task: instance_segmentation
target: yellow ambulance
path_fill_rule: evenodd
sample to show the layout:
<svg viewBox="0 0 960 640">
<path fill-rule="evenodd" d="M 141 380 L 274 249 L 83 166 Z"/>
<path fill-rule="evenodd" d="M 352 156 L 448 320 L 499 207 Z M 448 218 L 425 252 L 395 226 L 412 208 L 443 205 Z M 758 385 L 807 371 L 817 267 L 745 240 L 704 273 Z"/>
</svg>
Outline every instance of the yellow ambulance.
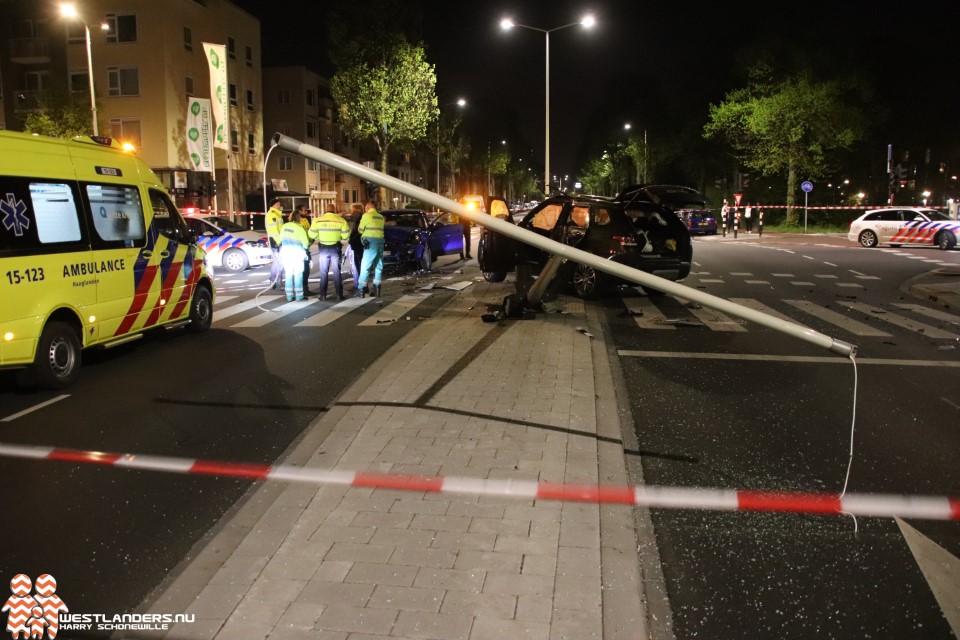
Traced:
<svg viewBox="0 0 960 640">
<path fill-rule="evenodd" d="M 20 368 L 19 382 L 58 389 L 71 384 L 79 374 L 82 349 L 95 346 L 110 347 L 137 339 L 148 329 L 186 325 L 191 331 L 207 331 L 212 321 L 214 286 L 204 266 L 204 257 L 157 176 L 149 167 L 108 138 L 86 137 L 65 140 L 0 130 L 0 368 Z"/>
</svg>

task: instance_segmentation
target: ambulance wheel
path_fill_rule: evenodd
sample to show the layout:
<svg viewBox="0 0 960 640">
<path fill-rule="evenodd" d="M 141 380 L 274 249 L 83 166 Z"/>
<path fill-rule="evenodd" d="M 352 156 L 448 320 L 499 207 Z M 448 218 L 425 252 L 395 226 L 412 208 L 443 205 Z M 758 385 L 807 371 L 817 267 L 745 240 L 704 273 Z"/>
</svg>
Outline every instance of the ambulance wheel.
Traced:
<svg viewBox="0 0 960 640">
<path fill-rule="evenodd" d="M 235 272 L 241 272 L 246 270 L 249 265 L 249 261 L 246 255 L 241 249 L 231 248 L 225 252 L 222 258 L 222 264 L 229 270 Z"/>
<path fill-rule="evenodd" d="M 952 232 L 946 230 L 940 232 L 937 241 L 937 246 L 942 250 L 948 250 L 954 247 L 956 243 L 956 238 Z"/>
<path fill-rule="evenodd" d="M 192 332 L 198 333 L 207 331 L 210 327 L 212 323 L 212 299 L 210 291 L 205 286 L 197 286 L 194 293 L 191 303 L 188 329 Z"/>
<path fill-rule="evenodd" d="M 81 363 L 81 344 L 77 333 L 69 324 L 58 321 L 51 321 L 45 326 L 38 343 L 35 361 L 25 372 L 28 380 L 41 387 L 49 389 L 62 389 L 72 384 L 79 375 Z"/>
</svg>

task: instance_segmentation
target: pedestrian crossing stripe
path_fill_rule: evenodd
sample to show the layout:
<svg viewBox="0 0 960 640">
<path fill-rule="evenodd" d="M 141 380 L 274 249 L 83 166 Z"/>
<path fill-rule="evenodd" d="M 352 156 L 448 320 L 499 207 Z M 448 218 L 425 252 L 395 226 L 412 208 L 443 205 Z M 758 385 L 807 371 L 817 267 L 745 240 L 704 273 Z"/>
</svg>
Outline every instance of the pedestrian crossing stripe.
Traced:
<svg viewBox="0 0 960 640">
<path fill-rule="evenodd" d="M 373 301 L 375 298 L 359 298 L 353 297 L 340 302 L 296 324 L 295 327 L 318 327 L 328 325 L 351 312 L 357 308 Z"/>
<path fill-rule="evenodd" d="M 289 314 L 306 308 L 316 302 L 318 298 L 307 298 L 299 301 L 289 301 L 285 304 L 276 307 L 233 325 L 233 327 L 244 328 L 248 328 L 261 327 Z"/>
<path fill-rule="evenodd" d="M 861 337 L 889 337 L 890 334 L 826 308 L 806 300 L 784 300 L 787 304 L 847 331 Z"/>
<path fill-rule="evenodd" d="M 841 301 L 840 304 L 847 307 L 875 317 L 879 320 L 916 332 L 921 333 L 928 337 L 936 339 L 960 339 L 960 335 L 947 332 L 927 324 L 918 322 L 897 314 L 892 313 L 863 303 L 850 301 Z"/>
<path fill-rule="evenodd" d="M 359 323 L 359 326 L 375 326 L 394 322 L 399 319 L 430 296 L 430 293 L 423 293 L 414 295 L 405 295 L 393 303 L 384 307 L 379 311 L 363 321 Z"/>
<path fill-rule="evenodd" d="M 276 321 L 296 312 L 311 308 L 319 302 L 319 298 L 308 298 L 301 301 L 292 301 L 271 307 L 266 311 L 228 326 L 232 328 L 259 328 Z M 383 299 L 368 298 L 350 298 L 322 310 L 297 323 L 294 327 L 321 327 L 332 323 L 362 306 Z M 419 295 L 406 295 L 390 304 L 386 305 L 376 313 L 358 324 L 358 326 L 382 326 L 398 320 L 431 295 L 421 294 Z M 231 317 L 258 308 L 258 300 L 252 299 L 222 308 L 218 308 L 223 299 L 218 299 L 214 314 L 214 322 L 219 324 Z M 271 304 L 269 300 L 262 304 Z"/>
</svg>

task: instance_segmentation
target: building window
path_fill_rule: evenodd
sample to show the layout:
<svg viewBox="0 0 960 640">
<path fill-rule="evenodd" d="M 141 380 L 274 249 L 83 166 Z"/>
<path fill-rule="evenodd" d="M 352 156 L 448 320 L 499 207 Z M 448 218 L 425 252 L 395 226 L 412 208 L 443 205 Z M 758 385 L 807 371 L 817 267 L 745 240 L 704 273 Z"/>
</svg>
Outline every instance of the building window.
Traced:
<svg viewBox="0 0 960 640">
<path fill-rule="evenodd" d="M 292 171 L 293 167 L 292 156 L 279 156 L 278 161 L 279 171 L 286 172 Z"/>
<path fill-rule="evenodd" d="M 253 133 L 248 133 L 247 140 L 248 151 L 249 155 L 256 155 L 255 137 Z"/>
<path fill-rule="evenodd" d="M 314 98 L 314 89 L 306 89 L 306 105 L 313 106 L 315 101 Z"/>
<path fill-rule="evenodd" d="M 193 51 L 193 46 L 192 31 L 190 27 L 184 26 L 183 32 L 184 42 L 183 41 L 185 50 L 189 51 Z"/>
<path fill-rule="evenodd" d="M 108 67 L 108 96 L 135 96 L 139 95 L 139 72 L 137 67 Z"/>
<path fill-rule="evenodd" d="M 230 105 L 235 107 L 238 106 L 237 86 L 233 83 L 229 83 L 229 101 Z"/>
<path fill-rule="evenodd" d="M 83 23 L 79 21 L 71 21 L 66 22 L 67 42 L 69 44 L 85 44 L 85 29 Z"/>
<path fill-rule="evenodd" d="M 277 104 L 290 104 L 290 91 L 285 89 L 280 89 L 277 93 Z"/>
<path fill-rule="evenodd" d="M 246 106 L 248 111 L 254 111 L 254 96 L 253 91 L 248 89 L 246 92 Z"/>
<path fill-rule="evenodd" d="M 231 140 L 231 149 L 235 152 L 239 152 L 239 141 L 238 132 L 235 130 L 231 130 L 230 134 Z"/>
<path fill-rule="evenodd" d="M 69 88 L 71 92 L 82 92 L 89 93 L 89 78 L 87 70 L 79 71 L 69 71 Z"/>
<path fill-rule="evenodd" d="M 191 97 L 195 95 L 194 83 L 194 79 L 190 76 L 185 76 L 185 89 L 187 97 Z"/>
<path fill-rule="evenodd" d="M 249 67 L 253 67 L 253 52 L 252 47 L 248 45 L 245 48 L 245 55 L 246 65 Z"/>
<path fill-rule="evenodd" d="M 306 122 L 306 134 L 307 138 L 312 140 L 317 138 L 317 123 L 311 119 Z"/>
<path fill-rule="evenodd" d="M 106 42 L 111 43 L 128 43 L 137 41 L 137 22 L 136 15 L 130 14 L 120 14 L 108 13 L 105 18 L 109 28 L 106 34 Z"/>
<path fill-rule="evenodd" d="M 307 162 L 307 170 L 312 172 L 317 170 L 317 165 L 316 161 L 308 159 Z"/>
<path fill-rule="evenodd" d="M 141 128 L 141 124 L 139 119 L 110 119 L 111 131 L 111 136 L 122 143 L 127 142 L 131 143 L 138 149 L 142 147 Z"/>
<path fill-rule="evenodd" d="M 345 188 L 343 190 L 343 202 L 348 204 L 349 202 L 350 204 L 349 193 L 349 189 Z"/>
<path fill-rule="evenodd" d="M 236 43 L 234 37 L 228 37 L 227 42 L 227 49 L 228 55 L 230 59 L 236 59 Z"/>
</svg>

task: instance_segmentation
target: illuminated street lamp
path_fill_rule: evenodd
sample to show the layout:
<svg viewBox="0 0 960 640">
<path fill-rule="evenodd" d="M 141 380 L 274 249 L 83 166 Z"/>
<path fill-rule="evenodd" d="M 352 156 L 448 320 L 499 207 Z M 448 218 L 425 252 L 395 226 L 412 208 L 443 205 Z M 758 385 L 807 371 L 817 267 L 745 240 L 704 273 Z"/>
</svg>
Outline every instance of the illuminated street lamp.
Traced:
<svg viewBox="0 0 960 640">
<path fill-rule="evenodd" d="M 92 119 L 92 128 L 94 137 L 99 135 L 95 97 L 93 65 L 92 61 L 90 29 L 86 21 L 81 18 L 75 5 L 71 3 L 65 3 L 60 5 L 61 15 L 68 19 L 79 19 L 84 26 L 88 73 L 90 98 Z M 109 25 L 106 23 L 100 23 L 101 30 L 105 31 L 109 30 Z"/>
<path fill-rule="evenodd" d="M 437 128 L 437 143 L 436 166 L 436 174 L 437 180 L 436 184 L 437 194 L 441 196 L 440 173 L 440 118 L 438 115 Z M 452 103 L 446 104 L 442 106 L 449 106 L 456 105 L 461 108 L 466 106 L 467 102 L 464 98 L 460 98 Z"/>
<path fill-rule="evenodd" d="M 545 34 L 545 51 L 546 55 L 545 78 L 545 151 L 544 186 L 544 195 L 549 196 L 550 175 L 550 101 L 549 64 L 550 56 L 549 41 L 550 33 L 581 24 L 586 29 L 592 28 L 595 24 L 595 18 L 588 13 L 580 21 L 547 30 L 515 23 L 509 18 L 503 18 L 500 23 L 501 30 L 511 30 L 514 26 L 539 32 Z"/>
</svg>

